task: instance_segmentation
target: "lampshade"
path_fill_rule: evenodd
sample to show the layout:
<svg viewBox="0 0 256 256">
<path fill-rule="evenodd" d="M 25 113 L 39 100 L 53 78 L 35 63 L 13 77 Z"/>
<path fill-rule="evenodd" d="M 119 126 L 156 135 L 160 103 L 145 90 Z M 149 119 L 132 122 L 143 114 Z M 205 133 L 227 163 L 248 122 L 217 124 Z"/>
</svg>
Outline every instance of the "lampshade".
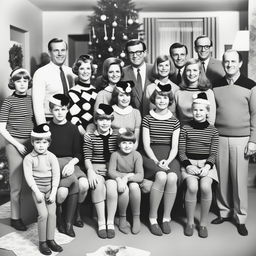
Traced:
<svg viewBox="0 0 256 256">
<path fill-rule="evenodd" d="M 234 49 L 238 51 L 249 51 L 249 30 L 241 30 L 237 32 L 236 35 L 233 45 L 232 49 Z"/>
</svg>

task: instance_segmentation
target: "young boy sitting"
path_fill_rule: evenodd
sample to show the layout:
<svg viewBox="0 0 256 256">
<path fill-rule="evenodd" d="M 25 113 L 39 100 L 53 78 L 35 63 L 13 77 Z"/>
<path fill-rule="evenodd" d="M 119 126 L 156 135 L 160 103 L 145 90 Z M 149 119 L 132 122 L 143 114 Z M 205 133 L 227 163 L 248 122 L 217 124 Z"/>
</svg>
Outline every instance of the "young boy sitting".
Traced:
<svg viewBox="0 0 256 256">
<path fill-rule="evenodd" d="M 63 94 L 56 94 L 50 98 L 49 106 L 54 119 L 49 124 L 50 130 L 52 134 L 52 143 L 48 149 L 58 157 L 59 165 L 60 163 L 61 177 L 60 184 L 57 193 L 57 226 L 59 231 L 72 237 L 76 236 L 73 229 L 73 219 L 76 211 L 75 221 L 74 224 L 82 228 L 83 224 L 80 214 L 80 206 L 87 194 L 89 186 L 87 178 L 85 174 L 81 169 L 79 165 L 82 158 L 82 147 L 80 134 L 76 125 L 74 125 L 65 118 L 68 112 L 69 98 Z M 62 214 L 62 204 L 65 200 L 67 198 L 67 204 L 65 216 L 65 222 L 63 221 Z"/>
</svg>

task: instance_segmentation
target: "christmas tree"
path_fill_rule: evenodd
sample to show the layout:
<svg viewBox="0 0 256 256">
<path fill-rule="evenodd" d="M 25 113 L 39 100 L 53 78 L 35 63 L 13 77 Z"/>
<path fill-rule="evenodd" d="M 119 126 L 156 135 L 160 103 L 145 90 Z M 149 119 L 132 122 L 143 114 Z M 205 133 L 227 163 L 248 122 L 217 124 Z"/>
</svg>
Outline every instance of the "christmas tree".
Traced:
<svg viewBox="0 0 256 256">
<path fill-rule="evenodd" d="M 142 37 L 142 30 L 140 30 L 141 23 L 140 25 L 138 18 L 138 14 L 140 10 L 135 8 L 135 4 L 130 0 L 100 0 L 94 8 L 94 15 L 89 17 L 90 24 L 89 25 L 89 52 L 94 58 L 95 63 L 99 66 L 97 70 L 98 76 L 102 71 L 102 65 L 104 60 L 109 57 L 116 57 L 122 59 L 126 65 L 127 63 L 126 55 L 124 50 L 126 42 L 131 39 L 138 38 Z"/>
</svg>

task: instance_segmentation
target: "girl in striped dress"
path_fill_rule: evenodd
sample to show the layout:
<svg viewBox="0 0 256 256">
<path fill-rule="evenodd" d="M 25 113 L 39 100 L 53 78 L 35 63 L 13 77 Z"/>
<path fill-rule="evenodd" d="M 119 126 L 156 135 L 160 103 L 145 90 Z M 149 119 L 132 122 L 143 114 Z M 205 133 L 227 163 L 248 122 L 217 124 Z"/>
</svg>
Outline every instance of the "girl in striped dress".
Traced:
<svg viewBox="0 0 256 256">
<path fill-rule="evenodd" d="M 192 236 L 194 229 L 194 216 L 197 199 L 197 192 L 200 187 L 201 194 L 201 214 L 199 230 L 199 236 L 205 239 L 208 235 L 207 224 L 208 215 L 212 200 L 212 182 L 214 181 L 218 182 L 218 178 L 215 164 L 218 148 L 218 132 L 216 128 L 207 121 L 207 116 L 209 115 L 210 107 L 210 103 L 205 92 L 198 94 L 197 98 L 193 101 L 192 106 L 193 120 L 188 124 L 183 126 L 181 132 L 179 144 L 179 155 L 182 166 L 181 170 L 182 172 L 182 179 L 186 181 L 187 189 L 185 197 L 185 204 L 187 219 L 187 223 L 184 232 L 185 236 Z"/>
<path fill-rule="evenodd" d="M 115 236 L 114 219 L 117 207 L 117 185 L 115 180 L 108 179 L 106 178 L 109 159 L 111 154 L 117 149 L 117 133 L 113 132 L 111 125 L 113 118 L 113 109 L 110 105 L 102 104 L 99 105 L 94 117 L 96 126 L 96 130 L 90 133 L 86 133 L 84 136 L 83 150 L 89 185 L 91 189 L 91 197 L 96 209 L 98 225 L 97 233 L 100 238 L 112 238 Z M 105 206 L 107 209 L 107 223 L 105 216 Z"/>
<path fill-rule="evenodd" d="M 21 218 L 21 207 L 20 200 L 23 176 L 23 169 L 22 164 L 23 158 L 29 151 L 28 147 L 30 147 L 30 134 L 34 126 L 34 119 L 31 96 L 27 94 L 28 89 L 32 87 L 32 80 L 30 75 L 26 69 L 19 68 L 12 71 L 8 87 L 14 91 L 14 93 L 3 101 L 0 112 L 0 132 L 6 141 L 6 154 L 8 162 L 9 172 L 10 193 L 11 207 L 11 226 L 18 230 L 23 231 L 27 229 Z"/>
<path fill-rule="evenodd" d="M 150 110 L 149 115 L 145 116 L 142 123 L 143 142 L 145 154 L 143 155 L 144 175 L 145 178 L 151 180 L 153 184 L 150 191 L 150 208 L 149 215 L 150 229 L 153 234 L 160 236 L 164 233 L 169 234 L 171 231 L 170 227 L 171 215 L 171 211 L 176 197 L 178 176 L 180 171 L 180 167 L 176 157 L 178 150 L 178 144 L 180 129 L 180 124 L 168 108 L 173 101 L 173 95 L 170 84 L 163 87 L 159 85 L 150 97 L 151 102 L 157 107 L 153 110 Z M 157 212 L 162 199 L 163 197 L 164 211 L 161 229 L 157 222 Z M 144 181 L 142 184 L 142 191 L 143 189 Z"/>
</svg>

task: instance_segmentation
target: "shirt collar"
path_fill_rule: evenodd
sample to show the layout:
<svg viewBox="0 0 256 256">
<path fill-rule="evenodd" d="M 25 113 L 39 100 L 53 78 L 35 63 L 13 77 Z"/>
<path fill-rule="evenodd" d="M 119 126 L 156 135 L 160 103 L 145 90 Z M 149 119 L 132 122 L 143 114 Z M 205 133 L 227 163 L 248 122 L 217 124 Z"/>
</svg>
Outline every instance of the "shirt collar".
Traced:
<svg viewBox="0 0 256 256">
<path fill-rule="evenodd" d="M 118 105 L 113 105 L 112 108 L 113 106 L 113 110 L 117 113 L 121 115 L 126 115 L 132 112 L 133 108 L 131 105 L 130 107 L 130 105 L 123 109 L 117 106 Z"/>
<path fill-rule="evenodd" d="M 137 70 L 140 69 L 140 72 L 141 74 L 145 72 L 146 70 L 146 64 L 144 61 L 141 66 L 137 67 L 132 67 L 134 72 L 137 74 Z"/>
<path fill-rule="evenodd" d="M 225 77 L 228 83 L 231 79 L 233 82 L 234 85 L 236 81 L 237 81 L 241 74 L 239 71 L 237 74 L 232 77 L 228 77 L 227 74 Z"/>
<path fill-rule="evenodd" d="M 173 115 L 171 111 L 169 109 L 168 112 L 166 114 L 162 115 L 160 115 L 157 113 L 156 113 L 152 108 L 149 112 L 150 115 L 154 118 L 158 120 L 166 120 L 170 119 Z"/>
<path fill-rule="evenodd" d="M 100 135 L 97 129 L 94 131 L 94 133 L 96 136 L 100 136 L 101 134 Z M 110 127 L 109 132 L 108 134 L 112 135 L 113 131 L 112 127 L 111 129 Z"/>
<path fill-rule="evenodd" d="M 31 153 L 31 156 L 35 157 L 41 155 L 47 155 L 47 151 L 48 152 L 47 150 L 44 154 L 39 154 L 33 149 Z"/>
</svg>

